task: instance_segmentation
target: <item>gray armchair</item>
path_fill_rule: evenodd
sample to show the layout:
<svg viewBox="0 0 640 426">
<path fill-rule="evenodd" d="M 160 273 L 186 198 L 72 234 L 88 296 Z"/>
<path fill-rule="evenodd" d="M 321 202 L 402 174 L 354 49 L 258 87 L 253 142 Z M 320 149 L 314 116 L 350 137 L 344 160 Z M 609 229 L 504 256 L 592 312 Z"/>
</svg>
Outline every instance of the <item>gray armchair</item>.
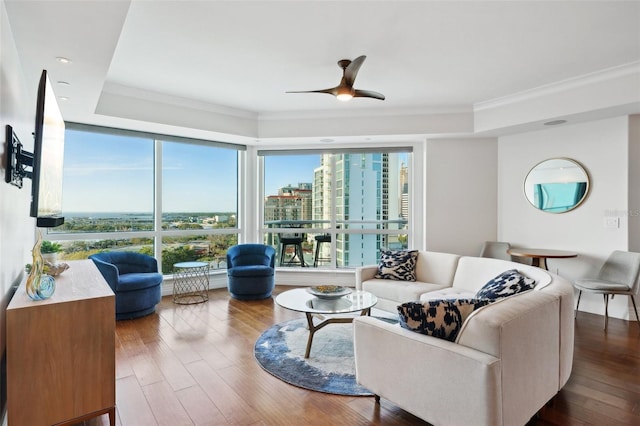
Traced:
<svg viewBox="0 0 640 426">
<path fill-rule="evenodd" d="M 608 317 L 608 306 L 609 294 L 612 298 L 617 294 L 628 295 L 631 299 L 639 327 L 640 321 L 634 296 L 637 296 L 640 288 L 638 281 L 638 277 L 640 272 L 640 253 L 621 251 L 614 251 L 610 255 L 601 268 L 595 279 L 579 279 L 574 282 L 574 287 L 579 291 L 576 309 L 576 316 L 578 309 L 582 292 L 585 291 L 599 294 L 603 294 L 605 306 L 604 321 L 604 328 L 607 329 Z"/>
<path fill-rule="evenodd" d="M 486 241 L 483 245 L 481 252 L 479 257 L 500 259 L 504 260 L 511 261 L 511 255 L 506 252 L 511 248 L 510 243 L 506 242 Z"/>
</svg>

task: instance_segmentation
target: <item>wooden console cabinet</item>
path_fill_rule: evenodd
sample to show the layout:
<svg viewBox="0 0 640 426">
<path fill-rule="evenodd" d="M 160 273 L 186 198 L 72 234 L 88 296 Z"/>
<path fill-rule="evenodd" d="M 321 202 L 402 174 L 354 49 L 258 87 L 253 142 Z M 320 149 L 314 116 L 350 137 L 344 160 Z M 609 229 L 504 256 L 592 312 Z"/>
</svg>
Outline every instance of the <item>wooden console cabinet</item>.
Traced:
<svg viewBox="0 0 640 426">
<path fill-rule="evenodd" d="M 52 298 L 41 301 L 33 301 L 26 295 L 24 279 L 7 308 L 6 318 L 7 330 L 7 417 L 9 426 L 39 426 L 77 423 L 108 412 L 111 426 L 115 424 L 115 295 L 91 260 L 69 261 L 70 268 L 56 278 L 56 289 Z"/>
</svg>

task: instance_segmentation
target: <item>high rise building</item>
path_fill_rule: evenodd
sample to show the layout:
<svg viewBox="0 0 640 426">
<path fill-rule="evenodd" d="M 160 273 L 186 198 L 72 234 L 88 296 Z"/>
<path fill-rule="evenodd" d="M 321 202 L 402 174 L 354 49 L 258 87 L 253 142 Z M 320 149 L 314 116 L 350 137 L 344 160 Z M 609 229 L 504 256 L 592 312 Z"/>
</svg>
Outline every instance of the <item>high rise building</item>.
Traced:
<svg viewBox="0 0 640 426">
<path fill-rule="evenodd" d="M 312 217 L 313 220 L 330 220 L 331 212 L 331 183 L 332 177 L 331 172 L 330 155 L 321 155 L 320 162 L 320 166 L 314 169 L 314 178 L 312 200 L 312 208 L 313 212 Z"/>
<path fill-rule="evenodd" d="M 376 233 L 366 233 L 366 230 L 375 230 L 386 221 L 400 218 L 400 198 L 399 166 L 397 154 L 377 153 L 358 153 L 356 154 L 322 154 L 321 164 L 314 172 L 313 204 L 314 220 L 331 220 L 330 206 L 331 190 L 331 156 L 335 155 L 335 218 L 339 225 L 345 221 L 350 221 L 348 230 L 363 230 L 363 233 L 339 233 L 336 241 L 337 259 L 338 266 L 350 266 L 377 263 L 377 254 L 381 248 L 397 248 L 398 240 L 396 236 L 389 236 Z"/>
<path fill-rule="evenodd" d="M 403 162 L 400 167 L 400 214 L 402 218 L 408 221 L 409 217 L 409 194 L 408 187 L 409 189 L 408 176 L 408 169 L 407 164 Z"/>
<path fill-rule="evenodd" d="M 278 195 L 270 195 L 265 198 L 264 208 L 265 218 L 265 222 L 280 220 L 310 220 L 312 217 L 312 183 L 299 183 L 297 187 L 290 185 L 279 188 Z"/>
</svg>

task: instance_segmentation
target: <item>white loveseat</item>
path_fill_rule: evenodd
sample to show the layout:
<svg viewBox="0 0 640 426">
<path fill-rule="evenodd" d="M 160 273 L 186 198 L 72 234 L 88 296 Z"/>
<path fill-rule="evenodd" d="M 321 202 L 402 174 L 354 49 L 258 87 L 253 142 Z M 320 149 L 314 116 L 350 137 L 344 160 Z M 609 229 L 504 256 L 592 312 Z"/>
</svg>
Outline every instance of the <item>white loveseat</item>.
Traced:
<svg viewBox="0 0 640 426">
<path fill-rule="evenodd" d="M 359 267 L 356 273 L 356 288 L 370 291 L 378 297 L 377 308 L 397 313 L 397 305 L 407 301 L 471 297 L 487 282 L 506 270 L 515 269 L 536 281 L 536 289 L 496 301 L 475 311 L 467 318 L 454 342 L 417 333 L 372 317 L 357 317 L 354 322 L 354 346 L 357 381 L 376 395 L 435 425 L 523 425 L 566 384 L 571 372 L 574 340 L 573 289 L 567 280 L 538 268 L 503 260 L 460 256 L 452 254 L 420 251 L 416 267 L 416 282 L 409 282 L 375 279 L 376 266 Z"/>
</svg>

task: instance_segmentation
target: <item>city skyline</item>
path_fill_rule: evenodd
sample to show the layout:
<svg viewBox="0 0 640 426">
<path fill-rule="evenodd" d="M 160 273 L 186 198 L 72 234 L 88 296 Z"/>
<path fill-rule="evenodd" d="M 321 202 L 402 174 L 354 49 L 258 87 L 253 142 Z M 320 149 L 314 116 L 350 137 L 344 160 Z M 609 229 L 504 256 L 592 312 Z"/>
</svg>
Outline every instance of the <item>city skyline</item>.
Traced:
<svg viewBox="0 0 640 426">
<path fill-rule="evenodd" d="M 265 194 L 264 207 L 264 219 L 266 224 L 275 221 L 322 221 L 329 223 L 332 217 L 339 222 L 360 221 L 388 221 L 400 218 L 408 203 L 408 197 L 401 197 L 408 189 L 408 172 L 406 162 L 396 153 L 363 153 L 342 155 L 322 154 L 319 166 L 314 169 L 314 176 L 311 182 L 299 181 L 297 185 L 289 183 L 270 194 Z M 402 242 L 399 235 L 386 235 L 374 233 L 352 233 L 348 235 L 339 233 L 335 237 L 336 257 L 335 261 L 338 266 L 350 265 L 354 262 L 375 262 L 377 254 L 382 247 L 402 247 Z M 348 226 L 350 230 L 361 229 L 371 230 L 370 225 L 353 223 Z M 324 245 L 321 249 L 321 258 L 329 258 L 329 247 Z M 304 244 L 304 234 L 301 234 L 299 244 Z"/>
<path fill-rule="evenodd" d="M 272 155 L 264 157 L 265 170 L 264 183 L 264 196 L 277 195 L 279 189 L 288 185 L 297 187 L 299 183 L 313 183 L 314 171 L 320 164 L 320 154 L 308 154 L 306 155 Z"/>
</svg>

